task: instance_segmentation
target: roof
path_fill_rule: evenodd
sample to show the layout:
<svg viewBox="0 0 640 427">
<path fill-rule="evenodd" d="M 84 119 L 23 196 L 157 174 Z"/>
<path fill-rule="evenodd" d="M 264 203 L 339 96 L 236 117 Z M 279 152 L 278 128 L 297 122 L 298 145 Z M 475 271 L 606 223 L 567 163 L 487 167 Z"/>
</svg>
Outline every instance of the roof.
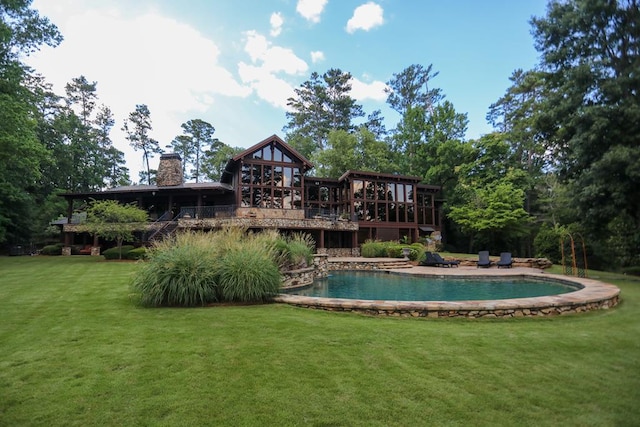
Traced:
<svg viewBox="0 0 640 427">
<path fill-rule="evenodd" d="M 103 190 L 104 191 L 90 192 L 64 193 L 60 195 L 64 197 L 77 196 L 95 196 L 112 194 L 117 193 L 138 193 L 161 192 L 185 190 L 219 190 L 232 192 L 233 190 L 232 186 L 228 184 L 217 182 L 211 182 L 191 183 L 187 182 L 179 185 L 171 186 L 143 185 L 133 185 L 121 186 Z"/>
<path fill-rule="evenodd" d="M 234 165 L 242 159 L 256 151 L 274 142 L 281 146 L 285 150 L 303 164 L 304 168 L 308 170 L 313 168 L 313 164 L 300 153 L 275 134 L 274 134 L 269 137 L 250 147 L 235 156 L 228 161 L 223 172 L 221 180 L 225 182 L 230 178 L 234 170 Z"/>
<path fill-rule="evenodd" d="M 357 171 L 349 170 L 342 175 L 339 179 L 339 182 L 349 178 L 377 178 L 390 179 L 396 181 L 405 181 L 418 183 L 423 179 L 416 176 L 411 176 L 395 174 L 387 173 L 382 173 L 366 171 Z"/>
</svg>

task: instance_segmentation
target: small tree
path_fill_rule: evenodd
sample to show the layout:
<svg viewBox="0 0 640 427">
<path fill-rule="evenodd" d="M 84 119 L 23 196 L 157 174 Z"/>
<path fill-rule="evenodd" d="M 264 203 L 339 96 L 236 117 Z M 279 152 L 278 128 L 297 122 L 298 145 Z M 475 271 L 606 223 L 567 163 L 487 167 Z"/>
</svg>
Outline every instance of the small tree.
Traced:
<svg viewBox="0 0 640 427">
<path fill-rule="evenodd" d="M 116 241 L 119 252 L 119 257 L 121 260 L 121 249 L 123 241 L 130 241 L 134 239 L 133 232 L 145 228 L 141 223 L 146 223 L 148 216 L 146 212 L 133 204 L 127 204 L 123 205 L 114 200 L 110 200 L 96 201 L 94 200 L 87 211 L 87 220 L 85 224 L 85 228 L 88 232 L 101 237 L 109 241 Z"/>
</svg>

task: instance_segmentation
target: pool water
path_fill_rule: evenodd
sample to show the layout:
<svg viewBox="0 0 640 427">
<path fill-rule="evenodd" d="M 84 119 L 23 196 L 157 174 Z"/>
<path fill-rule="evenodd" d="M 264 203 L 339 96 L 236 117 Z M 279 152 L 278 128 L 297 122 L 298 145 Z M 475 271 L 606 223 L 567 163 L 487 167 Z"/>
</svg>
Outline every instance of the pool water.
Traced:
<svg viewBox="0 0 640 427">
<path fill-rule="evenodd" d="M 444 301 L 489 300 L 534 297 L 567 293 L 578 289 L 574 286 L 553 282 L 520 279 L 509 277 L 491 279 L 487 278 L 442 278 L 372 272 L 346 271 L 336 271 L 326 278 L 315 280 L 312 286 L 301 289 L 290 290 L 285 293 L 315 297 L 354 299 L 365 300 L 422 301 Z"/>
</svg>

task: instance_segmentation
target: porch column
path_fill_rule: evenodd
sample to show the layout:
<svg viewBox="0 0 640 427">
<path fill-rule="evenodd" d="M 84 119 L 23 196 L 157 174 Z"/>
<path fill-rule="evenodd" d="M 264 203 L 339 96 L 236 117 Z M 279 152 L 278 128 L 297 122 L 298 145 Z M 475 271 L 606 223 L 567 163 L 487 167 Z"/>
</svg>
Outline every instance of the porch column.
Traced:
<svg viewBox="0 0 640 427">
<path fill-rule="evenodd" d="M 324 229 L 320 229 L 319 245 L 318 247 L 322 249 L 324 248 Z"/>
</svg>

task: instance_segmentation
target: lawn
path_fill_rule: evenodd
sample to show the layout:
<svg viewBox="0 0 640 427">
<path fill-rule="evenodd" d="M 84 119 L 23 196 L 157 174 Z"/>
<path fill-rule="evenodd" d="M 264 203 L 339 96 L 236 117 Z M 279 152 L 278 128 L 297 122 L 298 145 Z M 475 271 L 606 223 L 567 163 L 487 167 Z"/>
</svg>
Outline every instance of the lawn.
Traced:
<svg viewBox="0 0 640 427">
<path fill-rule="evenodd" d="M 275 304 L 187 309 L 143 309 L 130 302 L 128 281 L 137 264 L 126 262 L 107 262 L 98 257 L 39 257 L 0 257 L 0 426 L 33 425 L 62 426 L 115 425 L 372 426 L 445 425 L 617 426 L 638 425 L 640 418 L 640 280 L 591 271 L 622 288 L 622 304 L 614 309 L 556 318 L 494 320 L 373 318 L 358 315 L 315 311 Z"/>
</svg>

